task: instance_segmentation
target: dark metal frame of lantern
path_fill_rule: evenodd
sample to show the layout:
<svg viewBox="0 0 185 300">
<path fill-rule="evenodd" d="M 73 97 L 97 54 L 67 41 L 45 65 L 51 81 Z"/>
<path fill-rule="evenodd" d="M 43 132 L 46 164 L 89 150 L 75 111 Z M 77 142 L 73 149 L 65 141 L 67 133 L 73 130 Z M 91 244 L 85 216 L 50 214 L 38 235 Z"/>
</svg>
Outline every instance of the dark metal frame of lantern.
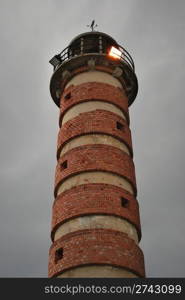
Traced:
<svg viewBox="0 0 185 300">
<path fill-rule="evenodd" d="M 105 33 L 92 31 L 92 32 L 83 33 L 74 38 L 68 46 L 60 53 L 54 56 L 49 62 L 54 66 L 54 72 L 51 79 L 50 88 L 51 95 L 57 106 L 60 106 L 60 98 L 66 84 L 76 74 L 75 70 L 82 72 L 94 69 L 95 70 L 100 70 L 103 65 L 109 73 L 116 77 L 122 84 L 128 97 L 129 105 L 131 105 L 135 99 L 138 91 L 138 81 L 135 72 L 135 68 L 133 60 L 129 53 L 111 37 Z M 116 48 L 120 51 L 120 57 L 116 59 L 110 56 L 109 52 L 112 46 Z"/>
</svg>

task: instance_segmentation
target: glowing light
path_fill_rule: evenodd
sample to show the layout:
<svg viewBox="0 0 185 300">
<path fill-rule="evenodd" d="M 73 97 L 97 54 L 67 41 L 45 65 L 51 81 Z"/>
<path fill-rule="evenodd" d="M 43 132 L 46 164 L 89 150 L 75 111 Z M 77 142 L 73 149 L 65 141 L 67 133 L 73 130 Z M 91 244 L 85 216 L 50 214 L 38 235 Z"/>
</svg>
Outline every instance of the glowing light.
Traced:
<svg viewBox="0 0 185 300">
<path fill-rule="evenodd" d="M 112 58 L 120 59 L 121 57 L 121 51 L 116 48 L 113 46 L 112 46 L 109 52 L 109 56 L 114 57 Z"/>
</svg>

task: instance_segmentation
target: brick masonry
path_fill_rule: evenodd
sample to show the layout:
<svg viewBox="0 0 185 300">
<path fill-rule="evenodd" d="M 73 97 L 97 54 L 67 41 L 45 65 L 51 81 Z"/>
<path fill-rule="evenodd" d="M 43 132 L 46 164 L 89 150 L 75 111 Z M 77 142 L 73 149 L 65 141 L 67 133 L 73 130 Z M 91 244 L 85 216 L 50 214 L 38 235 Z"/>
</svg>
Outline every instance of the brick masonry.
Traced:
<svg viewBox="0 0 185 300">
<path fill-rule="evenodd" d="M 133 240 L 131 239 L 125 234 L 121 232 L 108 229 L 86 229 L 67 234 L 54 242 L 50 249 L 49 260 L 49 277 L 54 277 L 65 271 L 76 267 L 94 264 L 97 265 L 109 265 L 124 268 L 132 272 L 138 276 L 145 277 L 143 253 Z M 56 254 L 60 252 L 60 257 Z"/>
<path fill-rule="evenodd" d="M 122 111 L 129 123 L 128 104 L 128 99 L 121 89 L 105 83 L 93 82 L 89 82 L 87 83 L 83 83 L 76 86 L 71 85 L 66 89 L 61 98 L 60 107 L 61 111 L 60 116 L 59 123 L 61 126 L 62 119 L 67 110 L 79 103 L 95 100 L 106 102 L 113 104 L 122 110 Z"/>
<path fill-rule="evenodd" d="M 58 196 L 54 202 L 53 207 L 52 230 L 51 236 L 53 241 L 54 237 L 54 234 L 58 227 L 65 222 L 73 218 L 87 215 L 100 214 L 111 215 L 119 217 L 124 219 L 131 223 L 136 227 L 138 233 L 139 241 L 141 237 L 140 219 L 139 216 L 139 206 L 137 200 L 132 195 L 122 188 L 117 187 L 113 185 L 105 184 L 99 184 L 86 184 L 74 187 L 62 193 Z M 128 200 L 128 205 L 125 207 L 122 206 L 122 200 L 123 198 Z"/>
<path fill-rule="evenodd" d="M 67 142 L 76 137 L 83 135 L 92 133 L 97 134 L 97 133 L 102 134 L 106 134 L 116 138 L 117 139 L 126 144 L 130 151 L 132 156 L 132 148 L 131 133 L 126 121 L 115 113 L 99 109 L 94 111 L 82 113 L 78 116 L 68 121 L 60 128 L 58 136 L 58 144 L 57 149 L 58 149 L 57 153 L 58 153 L 57 157 L 58 157 L 61 149 Z M 123 127 L 119 129 L 117 127 L 120 123 Z"/>
<path fill-rule="evenodd" d="M 76 85 L 71 85 L 64 89 L 67 82 L 67 78 L 61 82 L 61 89 L 63 93 L 60 100 L 60 109 L 59 126 L 61 126 L 63 117 L 68 110 L 78 104 L 94 100 L 109 103 L 119 108 L 124 114 L 126 121 L 120 116 L 112 112 L 100 109 L 82 113 L 70 120 L 66 121 L 59 131 L 57 145 L 57 163 L 55 177 L 54 195 L 56 199 L 53 204 L 53 211 L 51 237 L 53 242 L 55 231 L 65 223 L 74 218 L 90 215 L 106 215 L 115 216 L 126 220 L 135 226 L 140 241 L 141 235 L 141 230 L 139 214 L 139 206 L 136 199 L 137 191 L 135 173 L 135 169 L 132 157 L 133 156 L 131 134 L 129 127 L 128 99 L 123 89 L 106 83 L 96 82 L 89 82 Z M 49 277 L 54 277 L 68 270 L 78 267 L 90 265 L 108 265 L 125 269 L 140 277 L 145 277 L 144 260 L 142 251 L 138 246 L 133 239 L 129 238 L 127 234 L 123 232 L 110 229 L 94 229 L 75 230 L 64 235 L 53 243 L 50 249 L 49 260 Z M 109 184 L 97 183 L 92 183 L 83 184 L 73 187 L 57 196 L 57 192 L 61 183 L 72 176 L 83 173 L 88 171 L 100 171 L 109 172 L 125 178 L 132 186 L 134 191 L 134 195 L 120 187 Z M 130 152 L 131 156 L 114 146 L 102 144 L 90 144 L 76 147 L 68 151 L 59 158 L 59 153 L 63 146 L 73 139 L 88 134 L 98 134 L 109 135 L 126 144 Z M 111 74 L 112 70 L 103 66 L 99 66 L 95 69 Z M 83 67 L 73 71 L 72 77 L 81 72 L 87 71 L 87 67 Z M 122 200 L 126 199 L 127 205 L 124 206 Z"/>
<path fill-rule="evenodd" d="M 86 145 L 80 146 L 70 150 L 66 153 L 59 159 L 56 167 L 55 180 L 55 188 L 54 195 L 57 196 L 57 191 L 61 183 L 70 176 L 78 174 L 82 172 L 91 171 L 102 171 L 114 173 L 127 179 L 133 187 L 136 196 L 137 192 L 136 183 L 135 173 L 135 169 L 133 161 L 131 157 L 126 153 L 115 147 L 108 145 L 93 144 L 91 145 Z"/>
</svg>

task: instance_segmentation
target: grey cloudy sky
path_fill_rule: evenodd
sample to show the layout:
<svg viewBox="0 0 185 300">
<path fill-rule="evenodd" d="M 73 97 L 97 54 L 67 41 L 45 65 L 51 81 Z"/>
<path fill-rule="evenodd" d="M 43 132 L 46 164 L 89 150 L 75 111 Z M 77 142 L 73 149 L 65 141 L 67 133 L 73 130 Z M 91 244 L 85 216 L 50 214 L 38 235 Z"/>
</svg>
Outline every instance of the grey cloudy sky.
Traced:
<svg viewBox="0 0 185 300">
<path fill-rule="evenodd" d="M 185 108 L 184 88 L 185 80 L 185 0 L 92 0 L 65 1 L 59 0 L 0 0 L 0 139 L 1 151 L 0 160 L 0 277 L 47 277 L 48 255 L 50 244 L 50 230 L 54 175 L 56 160 L 56 141 L 58 130 L 58 110 L 50 98 L 49 85 L 52 68 L 48 62 L 53 55 L 61 51 L 77 35 L 87 30 L 86 23 L 88 25 L 94 17 L 99 25 L 98 30 L 113 36 L 120 44 L 128 50 L 134 59 L 139 83 L 138 97 L 130 110 L 134 155 L 142 229 L 142 240 L 140 244 L 145 256 L 147 277 L 185 277 L 185 160 L 184 156 L 185 148 L 184 132 L 185 124 L 184 118 Z"/>
</svg>

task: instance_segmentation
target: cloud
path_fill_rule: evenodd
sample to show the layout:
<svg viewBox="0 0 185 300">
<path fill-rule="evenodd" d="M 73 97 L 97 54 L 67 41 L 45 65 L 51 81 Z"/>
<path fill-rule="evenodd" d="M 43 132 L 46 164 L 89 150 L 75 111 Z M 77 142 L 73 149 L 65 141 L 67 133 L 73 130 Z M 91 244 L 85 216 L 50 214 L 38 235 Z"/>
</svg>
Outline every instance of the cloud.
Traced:
<svg viewBox="0 0 185 300">
<path fill-rule="evenodd" d="M 184 49 L 185 42 L 184 37 L 185 23 L 183 14 L 185 6 L 184 1 L 168 1 L 164 0 L 159 2 L 142 0 L 124 1 L 75 1 L 71 2 L 51 1 L 1 1 L 0 17 L 1 39 L 1 78 L 0 83 L 1 97 L 0 108 L 1 158 L 0 183 L 1 191 L 0 214 L 1 241 L 0 256 L 0 277 L 30 277 L 47 276 L 48 253 L 50 244 L 50 230 L 54 175 L 56 160 L 55 156 L 58 125 L 58 110 L 53 103 L 49 94 L 49 84 L 52 69 L 48 62 L 52 56 L 66 47 L 73 37 L 86 30 L 86 26 L 94 18 L 99 25 L 98 29 L 111 35 L 132 54 L 135 62 L 139 85 L 138 97 L 130 110 L 136 172 L 143 235 L 141 245 L 145 256 L 147 276 L 152 277 L 172 277 L 185 276 L 183 264 L 185 257 L 183 231 L 185 223 L 183 214 L 185 207 L 184 197 L 185 193 L 184 182 L 185 175 L 184 156 L 184 74 L 183 63 L 185 58 Z"/>
</svg>

